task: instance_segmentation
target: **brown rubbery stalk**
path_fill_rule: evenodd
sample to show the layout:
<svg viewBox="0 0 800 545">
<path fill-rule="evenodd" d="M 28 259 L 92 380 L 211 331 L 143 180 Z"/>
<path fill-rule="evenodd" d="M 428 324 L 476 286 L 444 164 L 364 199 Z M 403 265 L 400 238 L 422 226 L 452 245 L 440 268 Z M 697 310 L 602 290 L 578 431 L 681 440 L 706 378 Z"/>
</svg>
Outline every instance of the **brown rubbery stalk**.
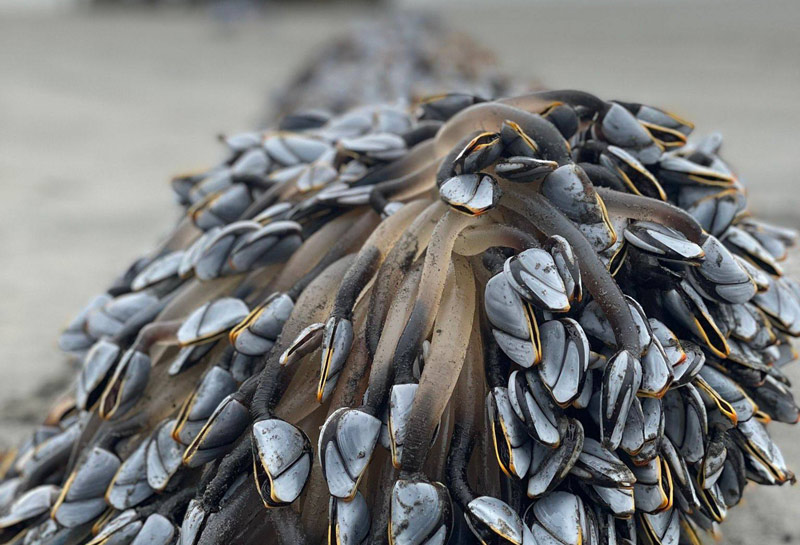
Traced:
<svg viewBox="0 0 800 545">
<path fill-rule="evenodd" d="M 384 406 L 393 374 L 392 366 L 394 353 L 408 317 L 412 311 L 419 287 L 422 271 L 422 266 L 418 264 L 407 273 L 388 310 L 386 317 L 373 359 L 369 377 L 369 385 L 364 402 L 364 408 L 374 415 Z"/>
<path fill-rule="evenodd" d="M 671 227 L 681 232 L 691 241 L 702 246 L 708 236 L 700 225 L 697 220 L 685 211 L 667 202 L 644 196 L 621 192 L 609 188 L 597 187 L 596 189 L 610 213 L 635 220 L 652 221 Z"/>
<path fill-rule="evenodd" d="M 366 330 L 367 338 L 367 346 L 371 355 L 375 354 L 383 325 L 387 315 L 388 308 L 403 277 L 409 270 L 418 257 L 426 250 L 434 228 L 446 209 L 446 205 L 441 201 L 437 199 L 426 208 L 399 237 L 387 255 L 383 263 L 376 274 L 376 278 L 370 298 L 370 308 L 368 313 Z"/>
<path fill-rule="evenodd" d="M 406 383 L 411 382 L 413 378 L 411 374 L 413 362 L 423 341 L 428 335 L 440 305 L 450 264 L 453 247 L 458 236 L 467 226 L 488 222 L 488 218 L 468 216 L 451 209 L 446 212 L 434 230 L 425 257 L 419 292 L 410 316 L 397 345 L 397 348 L 393 357 L 397 382 Z"/>
<path fill-rule="evenodd" d="M 356 299 L 384 261 L 388 252 L 408 226 L 430 203 L 425 200 L 416 200 L 406 205 L 379 224 L 361 247 L 353 263 L 343 279 L 338 289 L 332 313 L 333 317 L 349 319 Z"/>
<path fill-rule="evenodd" d="M 612 326 L 618 347 L 626 350 L 638 357 L 643 347 L 638 346 L 638 334 L 631 312 L 620 288 L 600 260 L 591 244 L 572 222 L 552 205 L 548 200 L 538 193 L 525 194 L 510 189 L 507 200 L 503 203 L 520 213 L 525 215 L 548 236 L 557 234 L 563 236 L 571 245 L 578 261 L 582 278 L 588 290 L 601 307 Z"/>
<path fill-rule="evenodd" d="M 414 401 L 405 439 L 402 464 L 404 472 L 413 473 L 421 470 L 431 443 L 435 429 L 450 399 L 464 364 L 472 329 L 475 312 L 476 293 L 473 272 L 465 258 L 453 256 L 454 285 L 448 291 L 440 306 L 431 340 L 431 347 Z"/>
</svg>

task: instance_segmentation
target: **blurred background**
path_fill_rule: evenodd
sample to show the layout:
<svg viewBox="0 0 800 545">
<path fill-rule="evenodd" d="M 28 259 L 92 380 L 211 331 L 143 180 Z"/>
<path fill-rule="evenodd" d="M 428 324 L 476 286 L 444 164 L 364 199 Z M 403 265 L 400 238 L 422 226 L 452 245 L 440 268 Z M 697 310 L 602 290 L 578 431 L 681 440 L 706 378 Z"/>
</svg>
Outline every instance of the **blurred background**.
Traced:
<svg viewBox="0 0 800 545">
<path fill-rule="evenodd" d="M 485 1 L 245 2 L 70 0 L 0 0 L 0 325 L 0 448 L 16 442 L 46 409 L 48 399 L 61 390 L 72 372 L 55 345 L 58 331 L 90 297 L 105 287 L 134 257 L 150 248 L 178 217 L 168 182 L 171 173 L 213 164 L 222 151 L 214 135 L 258 127 L 269 115 L 274 99 L 310 54 L 323 52 L 328 42 L 359 23 L 382 17 L 388 10 L 432 11 L 446 26 L 468 34 L 497 56 L 497 72 L 553 88 L 578 87 L 605 97 L 649 103 L 674 111 L 696 122 L 698 134 L 719 130 L 725 135 L 724 155 L 748 184 L 751 210 L 768 220 L 800 229 L 800 199 L 797 182 L 800 161 L 800 2 L 795 0 L 760 2 L 730 1 Z M 724 543 L 800 543 L 800 490 L 760 488 L 749 492 L 724 525 Z M 800 470 L 800 429 L 770 427 L 791 467 Z M 800 276 L 799 258 L 785 267 Z"/>
</svg>

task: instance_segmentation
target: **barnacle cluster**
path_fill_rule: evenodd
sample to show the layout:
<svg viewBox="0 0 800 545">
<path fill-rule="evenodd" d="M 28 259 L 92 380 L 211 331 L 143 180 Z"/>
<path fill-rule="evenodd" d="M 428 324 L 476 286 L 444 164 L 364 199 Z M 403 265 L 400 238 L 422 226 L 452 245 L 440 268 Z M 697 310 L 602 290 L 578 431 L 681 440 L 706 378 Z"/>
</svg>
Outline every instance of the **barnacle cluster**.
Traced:
<svg viewBox="0 0 800 545">
<path fill-rule="evenodd" d="M 226 138 L 227 158 L 211 169 L 173 179 L 173 188 L 187 212 L 163 244 L 137 262 L 68 326 L 60 346 L 84 359 L 73 401 L 59 404 L 26 443 L 0 463 L 0 542 L 20 544 L 268 543 L 394 544 L 698 544 L 703 531 L 714 533 L 749 481 L 772 486 L 795 479 L 765 429 L 769 421 L 796 423 L 799 414 L 782 367 L 795 359 L 790 337 L 800 335 L 800 285 L 782 275 L 780 263 L 796 235 L 749 216 L 741 183 L 718 154 L 722 140 L 717 135 L 690 141 L 691 123 L 652 106 L 603 100 L 579 91 L 546 91 L 495 101 L 464 93 L 433 97 L 409 109 L 387 106 L 364 107 L 331 117 L 317 112 L 290 115 L 278 130 L 240 134 Z"/>
</svg>

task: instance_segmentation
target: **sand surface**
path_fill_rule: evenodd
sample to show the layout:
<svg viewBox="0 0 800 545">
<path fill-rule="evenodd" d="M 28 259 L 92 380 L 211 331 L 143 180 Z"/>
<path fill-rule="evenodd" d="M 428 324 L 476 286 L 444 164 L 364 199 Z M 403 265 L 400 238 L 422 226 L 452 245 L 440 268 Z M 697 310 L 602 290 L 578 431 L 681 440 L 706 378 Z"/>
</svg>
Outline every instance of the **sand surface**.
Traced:
<svg viewBox="0 0 800 545">
<path fill-rule="evenodd" d="M 0 297 L 0 447 L 16 442 L 42 414 L 48 400 L 67 382 L 72 370 L 54 346 L 58 331 L 90 296 L 98 292 L 137 255 L 151 247 L 178 217 L 167 182 L 171 173 L 213 163 L 221 151 L 213 135 L 248 128 L 263 115 L 270 92 L 278 88 L 307 54 L 359 16 L 350 11 L 304 10 L 279 11 L 233 24 L 220 24 L 205 13 L 116 11 L 100 13 L 0 13 Z M 798 185 L 800 98 L 800 2 L 765 3 L 713 2 L 629 5 L 621 3 L 515 5 L 501 9 L 477 2 L 447 4 L 438 10 L 499 53 L 502 66 L 524 77 L 536 77 L 551 87 L 581 87 L 608 98 L 632 99 L 669 107 L 697 122 L 700 132 L 721 131 L 726 135 L 725 153 L 750 186 L 751 207 L 760 215 L 800 229 Z M 799 542 L 800 488 L 752 490 L 725 526 L 727 544 Z M 773 431 L 790 465 L 800 469 L 800 429 L 774 425 Z M 800 275 L 800 259 L 786 267 Z"/>
</svg>

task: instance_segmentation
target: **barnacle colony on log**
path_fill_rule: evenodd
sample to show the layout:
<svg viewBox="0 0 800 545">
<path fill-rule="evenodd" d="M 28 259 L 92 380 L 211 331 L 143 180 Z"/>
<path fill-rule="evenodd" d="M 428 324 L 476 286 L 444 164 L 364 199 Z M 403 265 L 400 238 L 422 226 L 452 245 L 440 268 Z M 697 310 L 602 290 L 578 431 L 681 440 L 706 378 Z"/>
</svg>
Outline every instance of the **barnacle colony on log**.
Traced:
<svg viewBox="0 0 800 545">
<path fill-rule="evenodd" d="M 578 91 L 550 91 L 491 102 L 464 93 L 432 97 L 411 110 L 385 106 L 365 107 L 334 117 L 296 113 L 279 130 L 230 136 L 227 159 L 206 172 L 174 178 L 173 187 L 188 213 L 162 245 L 134 265 L 75 319 L 61 338 L 62 347 L 84 359 L 72 404 L 59 404 L 27 442 L 2 462 L 0 540 L 28 544 L 309 543 L 423 545 L 478 542 L 490 544 L 698 543 L 703 531 L 713 532 L 741 498 L 746 481 L 774 486 L 794 479 L 764 426 L 771 420 L 795 424 L 799 415 L 782 368 L 796 358 L 789 337 L 800 334 L 800 285 L 782 275 L 780 264 L 796 235 L 750 217 L 740 181 L 718 155 L 719 136 L 687 141 L 693 125 L 653 106 L 607 101 Z"/>
</svg>

